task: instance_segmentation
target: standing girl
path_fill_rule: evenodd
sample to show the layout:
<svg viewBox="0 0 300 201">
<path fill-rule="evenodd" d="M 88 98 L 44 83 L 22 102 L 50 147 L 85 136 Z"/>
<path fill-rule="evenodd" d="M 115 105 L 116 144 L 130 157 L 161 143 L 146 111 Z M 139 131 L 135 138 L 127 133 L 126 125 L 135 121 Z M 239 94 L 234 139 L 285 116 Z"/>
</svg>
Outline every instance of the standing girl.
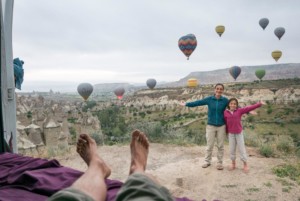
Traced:
<svg viewBox="0 0 300 201">
<path fill-rule="evenodd" d="M 238 107 L 238 100 L 235 98 L 231 98 L 228 103 L 227 109 L 224 112 L 224 118 L 226 125 L 226 132 L 229 136 L 230 157 L 232 161 L 232 165 L 229 169 L 234 170 L 236 167 L 236 147 L 238 147 L 240 154 L 241 159 L 244 163 L 244 167 L 243 169 L 246 174 L 249 170 L 247 163 L 247 157 L 244 140 L 242 124 L 241 123 L 241 119 L 242 115 L 251 111 L 261 106 L 261 105 L 265 105 L 265 103 L 261 101 L 253 105 L 248 106 L 241 108 Z"/>
</svg>

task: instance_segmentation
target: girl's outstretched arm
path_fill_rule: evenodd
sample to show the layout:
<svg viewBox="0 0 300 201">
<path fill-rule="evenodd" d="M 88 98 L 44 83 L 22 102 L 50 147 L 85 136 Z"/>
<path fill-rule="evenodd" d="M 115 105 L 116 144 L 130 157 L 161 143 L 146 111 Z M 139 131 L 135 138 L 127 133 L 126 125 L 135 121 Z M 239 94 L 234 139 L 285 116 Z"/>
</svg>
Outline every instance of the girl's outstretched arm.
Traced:
<svg viewBox="0 0 300 201">
<path fill-rule="evenodd" d="M 241 113 L 244 114 L 249 112 L 259 107 L 262 107 L 260 106 L 267 104 L 265 102 L 261 101 L 257 103 L 249 106 L 243 107 L 245 108 L 240 108 Z"/>
</svg>

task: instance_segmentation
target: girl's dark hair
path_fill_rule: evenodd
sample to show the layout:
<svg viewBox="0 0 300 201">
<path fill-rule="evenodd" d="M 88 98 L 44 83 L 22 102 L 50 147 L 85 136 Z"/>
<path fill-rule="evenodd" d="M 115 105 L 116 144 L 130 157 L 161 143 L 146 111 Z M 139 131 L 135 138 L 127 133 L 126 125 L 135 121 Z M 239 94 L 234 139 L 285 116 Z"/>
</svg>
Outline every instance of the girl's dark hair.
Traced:
<svg viewBox="0 0 300 201">
<path fill-rule="evenodd" d="M 218 86 L 222 86 L 223 90 L 225 88 L 223 84 L 221 83 L 217 83 L 214 88 L 216 88 Z"/>
<path fill-rule="evenodd" d="M 239 104 L 237 99 L 235 98 L 230 98 L 227 105 L 227 108 L 230 109 L 229 105 L 231 101 L 236 101 L 237 105 L 237 109 L 239 106 Z"/>
</svg>

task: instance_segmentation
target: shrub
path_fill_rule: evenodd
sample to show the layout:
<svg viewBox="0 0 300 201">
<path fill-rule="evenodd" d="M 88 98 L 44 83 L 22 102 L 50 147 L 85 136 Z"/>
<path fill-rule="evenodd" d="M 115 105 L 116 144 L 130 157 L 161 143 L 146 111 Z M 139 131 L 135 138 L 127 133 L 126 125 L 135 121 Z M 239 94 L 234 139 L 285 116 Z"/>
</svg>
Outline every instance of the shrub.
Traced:
<svg viewBox="0 0 300 201">
<path fill-rule="evenodd" d="M 270 145 L 266 144 L 265 145 L 261 145 L 259 151 L 261 155 L 266 157 L 268 158 L 274 156 L 274 151 L 272 147 Z"/>
<path fill-rule="evenodd" d="M 72 118 L 69 118 L 66 120 L 70 123 L 75 123 L 77 119 L 78 118 L 70 117 Z"/>
<path fill-rule="evenodd" d="M 269 107 L 267 110 L 267 113 L 270 114 L 273 112 L 272 108 Z"/>
<path fill-rule="evenodd" d="M 92 133 L 91 136 L 95 141 L 97 145 L 102 145 L 103 143 L 102 138 L 101 140 L 101 135 L 98 133 Z"/>
<path fill-rule="evenodd" d="M 87 101 L 86 104 L 82 109 L 83 112 L 87 112 L 88 109 L 91 109 L 97 105 L 96 101 Z"/>
<path fill-rule="evenodd" d="M 300 186 L 300 163 L 296 164 L 286 164 L 279 166 L 275 167 L 272 169 L 273 173 L 277 175 L 277 176 L 282 178 L 284 177 L 288 177 L 293 180 L 297 182 Z"/>
<path fill-rule="evenodd" d="M 32 118 L 32 112 L 30 111 L 28 111 L 26 116 L 27 116 L 28 119 Z"/>
<path fill-rule="evenodd" d="M 292 152 L 293 150 L 293 145 L 291 145 L 291 143 L 287 140 L 282 140 L 280 141 L 279 141 L 276 148 L 277 148 L 277 150 L 281 151 L 287 154 Z"/>
<path fill-rule="evenodd" d="M 72 143 L 75 143 L 76 139 L 76 134 L 77 136 L 76 129 L 73 127 L 72 126 L 69 130 L 71 137 Z"/>
<path fill-rule="evenodd" d="M 293 119 L 292 118 L 291 122 L 296 124 L 300 123 L 300 117 L 297 117 Z"/>
<path fill-rule="evenodd" d="M 257 147 L 258 145 L 258 140 L 257 136 L 244 135 L 245 139 L 245 144 L 246 146 Z"/>
<path fill-rule="evenodd" d="M 139 114 L 143 119 L 146 115 L 146 113 L 144 112 L 139 112 Z"/>
<path fill-rule="evenodd" d="M 252 123 L 254 120 L 254 116 L 247 116 L 246 121 L 250 123 Z"/>
</svg>

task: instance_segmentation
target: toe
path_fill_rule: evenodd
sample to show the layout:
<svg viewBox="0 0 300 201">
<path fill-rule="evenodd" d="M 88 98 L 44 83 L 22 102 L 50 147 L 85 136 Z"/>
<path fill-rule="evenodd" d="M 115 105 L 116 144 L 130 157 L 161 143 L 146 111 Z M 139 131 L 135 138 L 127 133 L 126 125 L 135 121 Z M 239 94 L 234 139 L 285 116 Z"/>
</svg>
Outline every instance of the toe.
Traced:
<svg viewBox="0 0 300 201">
<path fill-rule="evenodd" d="M 140 131 L 138 130 L 136 130 L 132 132 L 132 139 L 137 140 L 138 140 L 140 135 Z"/>
</svg>

